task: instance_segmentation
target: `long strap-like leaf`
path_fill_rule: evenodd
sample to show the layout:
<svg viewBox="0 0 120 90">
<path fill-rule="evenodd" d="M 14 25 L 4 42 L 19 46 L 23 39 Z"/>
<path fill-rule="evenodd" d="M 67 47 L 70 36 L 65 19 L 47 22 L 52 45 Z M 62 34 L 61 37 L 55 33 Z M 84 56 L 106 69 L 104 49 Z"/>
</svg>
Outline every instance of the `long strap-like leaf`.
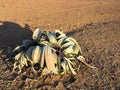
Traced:
<svg viewBox="0 0 120 90">
<path fill-rule="evenodd" d="M 87 66 L 94 69 L 95 68 L 97 67 L 95 67 L 90 65 L 86 62 L 84 57 L 82 56 L 78 56 L 77 59 L 79 60 Z"/>
</svg>

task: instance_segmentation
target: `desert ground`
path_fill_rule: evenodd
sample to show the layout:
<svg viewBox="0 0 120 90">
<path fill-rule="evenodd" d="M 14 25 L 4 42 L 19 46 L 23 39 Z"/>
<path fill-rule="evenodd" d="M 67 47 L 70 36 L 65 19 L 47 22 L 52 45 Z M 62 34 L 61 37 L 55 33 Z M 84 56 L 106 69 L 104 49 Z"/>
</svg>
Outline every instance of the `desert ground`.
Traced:
<svg viewBox="0 0 120 90">
<path fill-rule="evenodd" d="M 0 90 L 120 90 L 120 0 L 0 0 Z M 91 69 L 82 64 L 79 71 L 76 75 L 72 76 L 66 75 L 57 75 L 37 76 L 32 73 L 33 72 L 27 71 L 21 74 L 11 73 L 13 66 L 13 62 L 6 62 L 6 58 L 10 57 L 13 49 L 18 45 L 25 39 L 31 39 L 32 33 L 36 28 L 40 28 L 42 30 L 48 30 L 53 31 L 57 29 L 60 29 L 67 34 L 67 35 L 76 39 L 81 47 L 84 55 L 88 63 L 92 65 L 97 67 L 97 70 Z"/>
</svg>

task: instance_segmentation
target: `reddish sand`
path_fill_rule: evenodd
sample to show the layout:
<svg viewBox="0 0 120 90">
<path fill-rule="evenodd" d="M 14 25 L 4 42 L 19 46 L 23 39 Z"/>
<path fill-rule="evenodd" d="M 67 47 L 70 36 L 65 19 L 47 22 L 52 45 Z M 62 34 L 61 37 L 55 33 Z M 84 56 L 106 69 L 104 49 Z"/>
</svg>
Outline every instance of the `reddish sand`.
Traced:
<svg viewBox="0 0 120 90">
<path fill-rule="evenodd" d="M 119 90 L 120 88 L 120 31 L 120 0 L 0 0 L 0 63 L 1 67 L 0 70 L 0 86 L 2 90 L 5 89 L 16 90 L 21 89 L 19 90 L 42 89 L 73 90 L 77 89 L 78 90 Z M 54 75 L 52 79 L 49 75 L 43 78 L 42 76 L 38 77 L 29 72 L 26 76 L 25 72 L 24 75 L 10 74 L 12 69 L 13 63 L 5 63 L 5 58 L 11 55 L 12 50 L 15 46 L 21 44 L 22 40 L 31 38 L 32 32 L 37 28 L 44 30 L 50 30 L 54 31 L 56 29 L 61 29 L 65 32 L 70 36 L 75 38 L 81 46 L 85 57 L 89 60 L 88 62 L 98 68 L 97 72 L 91 69 L 90 69 L 83 65 L 82 65 L 80 70 L 78 74 L 73 77 L 69 78 L 69 76 L 65 75 L 64 76 L 60 75 Z"/>
<path fill-rule="evenodd" d="M 96 23 L 101 22 L 114 20 L 118 20 L 120 17 L 120 7 L 119 9 L 120 4 L 119 0 L 88 0 L 47 0 L 33 0 L 35 1 L 27 0 L 10 0 L 8 1 L 4 0 L 0 0 L 0 20 L 3 21 L 9 21 L 14 22 L 22 26 L 23 26 L 26 24 L 28 24 L 34 31 L 34 28 L 38 27 L 45 30 L 52 29 L 52 30 L 57 29 L 62 29 L 68 31 L 73 29 L 78 28 L 88 23 Z"/>
</svg>

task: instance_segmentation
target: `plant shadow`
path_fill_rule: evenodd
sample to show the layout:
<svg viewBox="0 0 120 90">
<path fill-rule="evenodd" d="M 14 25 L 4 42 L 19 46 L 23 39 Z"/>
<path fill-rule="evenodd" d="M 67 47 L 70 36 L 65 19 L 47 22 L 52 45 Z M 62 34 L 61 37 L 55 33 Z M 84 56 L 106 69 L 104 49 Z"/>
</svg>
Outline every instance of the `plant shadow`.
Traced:
<svg viewBox="0 0 120 90">
<path fill-rule="evenodd" d="M 32 30 L 31 32 L 29 25 L 25 24 L 25 26 L 23 27 L 18 24 L 14 22 L 4 21 L 0 21 L 0 50 L 2 53 L 2 54 L 6 55 L 10 55 L 12 49 L 18 45 L 25 39 L 31 39 L 32 34 Z"/>
</svg>

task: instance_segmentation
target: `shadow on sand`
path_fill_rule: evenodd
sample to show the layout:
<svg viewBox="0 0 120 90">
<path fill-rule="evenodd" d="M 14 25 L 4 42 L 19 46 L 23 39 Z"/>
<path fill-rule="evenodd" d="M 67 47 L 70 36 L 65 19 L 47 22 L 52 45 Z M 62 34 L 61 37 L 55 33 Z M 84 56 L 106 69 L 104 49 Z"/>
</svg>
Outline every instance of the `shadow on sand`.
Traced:
<svg viewBox="0 0 120 90">
<path fill-rule="evenodd" d="M 13 49 L 14 47 L 18 45 L 25 39 L 31 39 L 32 33 L 32 32 L 29 27 L 30 26 L 26 24 L 25 27 L 22 27 L 18 24 L 13 22 L 5 21 L 0 21 L 0 50 L 2 50 L 2 53 L 6 55 L 9 54 L 9 51 L 12 51 L 8 49 Z"/>
</svg>

